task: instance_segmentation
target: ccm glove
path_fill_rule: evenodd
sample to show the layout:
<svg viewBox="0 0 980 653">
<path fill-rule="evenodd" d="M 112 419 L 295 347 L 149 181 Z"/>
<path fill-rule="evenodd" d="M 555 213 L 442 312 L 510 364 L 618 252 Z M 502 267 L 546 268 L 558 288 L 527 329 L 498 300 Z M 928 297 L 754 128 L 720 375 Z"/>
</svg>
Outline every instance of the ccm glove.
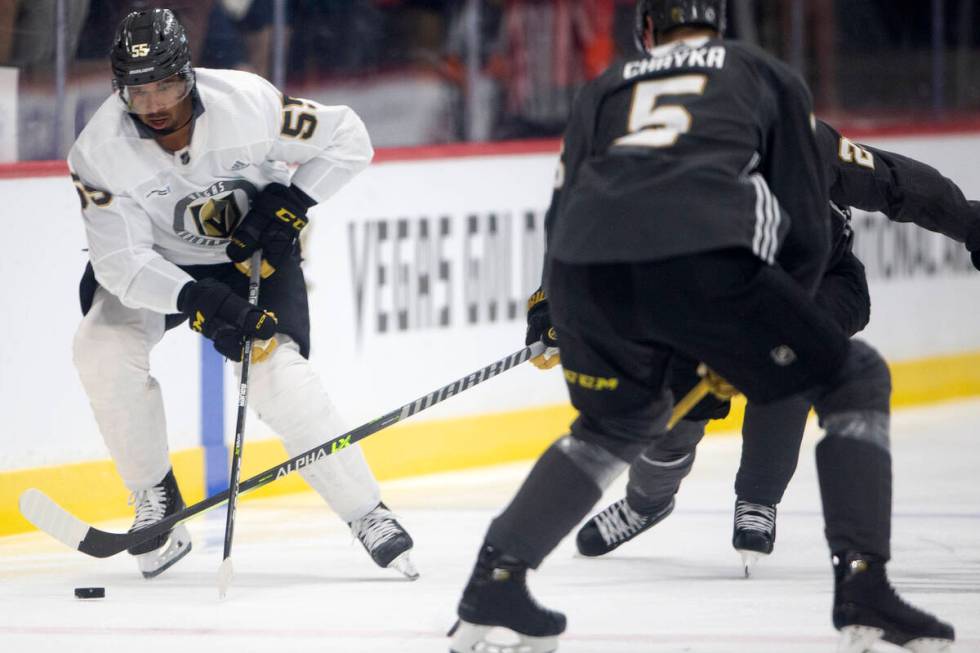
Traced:
<svg viewBox="0 0 980 653">
<path fill-rule="evenodd" d="M 540 369 L 550 369 L 559 364 L 560 360 L 557 339 L 557 333 L 551 322 L 548 300 L 543 290 L 539 288 L 528 300 L 527 325 L 525 344 L 530 345 L 539 341 L 543 342 L 547 347 L 544 353 L 532 359 L 531 363 Z"/>
<path fill-rule="evenodd" d="M 178 310 L 189 316 L 191 329 L 200 333 L 213 341 L 216 350 L 224 356 L 237 362 L 241 362 L 244 337 L 252 337 L 258 340 L 268 340 L 276 333 L 277 321 L 273 313 L 260 309 L 234 293 L 227 285 L 211 278 L 187 283 L 182 289 L 177 300 Z"/>
<path fill-rule="evenodd" d="M 248 262 L 253 252 L 262 248 L 263 258 L 262 278 L 268 277 L 292 253 L 296 240 L 308 221 L 307 210 L 316 203 L 298 188 L 277 183 L 271 183 L 255 196 L 251 203 L 251 207 L 231 236 L 231 241 L 226 248 L 227 255 L 243 273 L 248 274 Z"/>
</svg>

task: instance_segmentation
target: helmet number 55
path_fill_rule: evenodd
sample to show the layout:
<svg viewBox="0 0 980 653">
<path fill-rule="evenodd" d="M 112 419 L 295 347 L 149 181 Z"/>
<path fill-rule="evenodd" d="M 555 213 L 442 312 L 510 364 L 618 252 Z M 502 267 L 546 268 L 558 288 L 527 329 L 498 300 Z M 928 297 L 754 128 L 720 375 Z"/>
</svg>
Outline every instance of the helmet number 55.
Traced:
<svg viewBox="0 0 980 653">
<path fill-rule="evenodd" d="M 675 104 L 663 104 L 658 107 L 658 99 L 663 96 L 692 95 L 703 95 L 708 76 L 702 75 L 687 75 L 678 77 L 640 82 L 635 85 L 628 123 L 628 133 L 614 141 L 613 146 L 621 146 L 663 148 L 673 146 L 681 134 L 688 132 L 692 123 L 692 117 L 685 107 Z"/>
</svg>

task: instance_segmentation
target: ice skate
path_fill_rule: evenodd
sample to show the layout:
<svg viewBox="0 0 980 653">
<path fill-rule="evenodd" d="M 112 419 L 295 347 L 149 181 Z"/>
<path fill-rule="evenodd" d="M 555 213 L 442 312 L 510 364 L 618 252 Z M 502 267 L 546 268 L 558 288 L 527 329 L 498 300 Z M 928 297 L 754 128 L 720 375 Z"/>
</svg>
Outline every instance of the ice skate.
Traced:
<svg viewBox="0 0 980 653">
<path fill-rule="evenodd" d="M 410 557 L 413 541 L 411 537 L 399 523 L 393 514 L 383 503 L 379 503 L 374 509 L 359 519 L 349 523 L 352 533 L 362 544 L 376 564 L 381 567 L 394 569 L 413 581 L 419 579 L 419 574 Z"/>
<path fill-rule="evenodd" d="M 735 506 L 732 545 L 740 554 L 742 559 L 744 574 L 746 578 L 750 577 L 751 570 L 761 557 L 769 555 L 773 551 L 776 533 L 776 516 L 777 510 L 775 505 L 760 504 L 737 498 Z"/>
<path fill-rule="evenodd" d="M 503 554 L 492 546 L 484 545 L 480 552 L 474 571 L 464 591 L 457 610 L 459 619 L 449 632 L 451 653 L 550 653 L 558 649 L 558 637 L 566 628 L 566 619 L 563 614 L 543 608 L 530 596 L 526 584 L 527 565 Z"/>
<path fill-rule="evenodd" d="M 170 531 L 128 549 L 129 553 L 135 556 L 141 573 L 147 579 L 160 575 L 189 553 L 192 547 L 188 531 L 181 523 Z M 130 498 L 130 504 L 135 506 L 135 519 L 131 531 L 151 525 L 183 509 L 185 505 L 171 469 L 159 483 L 148 489 L 133 492 Z"/>
<path fill-rule="evenodd" d="M 673 511 L 675 503 L 672 496 L 668 503 L 651 514 L 641 514 L 632 509 L 624 498 L 612 504 L 590 519 L 579 530 L 576 537 L 577 550 L 584 556 L 595 557 L 606 554 L 663 520 Z"/>
<path fill-rule="evenodd" d="M 953 650 L 954 630 L 952 626 L 937 619 L 933 616 L 906 603 L 898 595 L 887 579 L 885 563 L 870 556 L 850 552 L 834 555 L 835 587 L 833 614 L 833 624 L 841 633 L 837 653 L 866 653 L 879 639 L 916 653 L 945 653 Z"/>
</svg>

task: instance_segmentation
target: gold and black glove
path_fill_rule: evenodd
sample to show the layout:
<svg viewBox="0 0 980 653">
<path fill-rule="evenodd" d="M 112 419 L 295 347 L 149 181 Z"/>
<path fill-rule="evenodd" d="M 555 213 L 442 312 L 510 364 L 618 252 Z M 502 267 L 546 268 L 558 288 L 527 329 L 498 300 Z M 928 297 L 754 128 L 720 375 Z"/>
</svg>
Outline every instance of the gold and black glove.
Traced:
<svg viewBox="0 0 980 653">
<path fill-rule="evenodd" d="M 525 344 L 530 345 L 539 341 L 546 345 L 546 351 L 533 359 L 530 362 L 540 369 L 551 369 L 560 363 L 557 332 L 551 322 L 548 300 L 543 290 L 539 288 L 528 300 L 527 325 Z"/>
<path fill-rule="evenodd" d="M 258 340 L 270 340 L 277 331 L 277 321 L 274 314 L 252 305 L 245 299 L 237 295 L 225 284 L 212 279 L 188 282 L 182 289 L 177 300 L 178 310 L 188 316 L 190 328 L 211 339 L 216 350 L 224 356 L 237 362 L 241 362 L 244 337 L 252 337 Z"/>
<path fill-rule="evenodd" d="M 708 367 L 704 363 L 700 363 L 697 368 L 697 375 L 702 378 L 686 395 L 675 403 L 666 428 L 670 430 L 709 394 L 722 401 L 727 401 L 740 393 L 733 385 Z"/>
<path fill-rule="evenodd" d="M 255 196 L 248 212 L 231 235 L 231 241 L 226 248 L 226 253 L 240 271 L 248 275 L 249 259 L 254 251 L 262 248 L 263 254 L 262 278 L 268 277 L 294 252 L 299 235 L 308 222 L 307 211 L 316 202 L 296 187 L 288 187 L 278 183 L 271 183 Z"/>
</svg>

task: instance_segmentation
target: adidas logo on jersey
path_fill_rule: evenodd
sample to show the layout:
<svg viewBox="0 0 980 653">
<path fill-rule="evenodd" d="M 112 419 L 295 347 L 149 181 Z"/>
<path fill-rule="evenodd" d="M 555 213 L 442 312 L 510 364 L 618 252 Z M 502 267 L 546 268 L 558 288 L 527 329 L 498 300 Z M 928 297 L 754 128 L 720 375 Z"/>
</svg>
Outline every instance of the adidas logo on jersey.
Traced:
<svg viewBox="0 0 980 653">
<path fill-rule="evenodd" d="M 242 161 L 236 160 L 231 167 L 231 171 L 238 171 L 246 168 L 250 166 L 251 164 Z"/>
</svg>

